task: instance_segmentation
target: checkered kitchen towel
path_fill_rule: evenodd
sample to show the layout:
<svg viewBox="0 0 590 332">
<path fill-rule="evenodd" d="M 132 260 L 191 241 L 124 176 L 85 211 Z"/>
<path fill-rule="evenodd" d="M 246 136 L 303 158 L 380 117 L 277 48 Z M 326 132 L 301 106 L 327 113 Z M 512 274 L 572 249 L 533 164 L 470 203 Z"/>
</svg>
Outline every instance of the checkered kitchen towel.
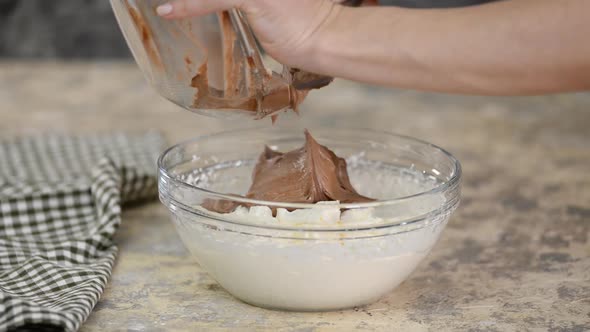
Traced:
<svg viewBox="0 0 590 332">
<path fill-rule="evenodd" d="M 158 134 L 152 134 L 137 136 L 118 134 L 78 137 L 47 135 L 0 142 L 0 331 L 12 330 L 51 331 L 76 331 L 89 315 L 104 289 L 112 270 L 117 250 L 113 242 L 113 236 L 120 223 L 121 204 L 156 197 L 155 162 L 164 142 Z"/>
</svg>

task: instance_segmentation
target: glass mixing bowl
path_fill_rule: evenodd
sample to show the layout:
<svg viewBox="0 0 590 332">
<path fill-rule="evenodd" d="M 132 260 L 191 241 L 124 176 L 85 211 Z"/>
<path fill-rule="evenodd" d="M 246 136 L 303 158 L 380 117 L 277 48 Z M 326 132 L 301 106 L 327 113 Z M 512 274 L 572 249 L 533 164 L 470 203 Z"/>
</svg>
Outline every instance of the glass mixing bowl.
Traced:
<svg viewBox="0 0 590 332">
<path fill-rule="evenodd" d="M 409 276 L 436 243 L 451 214 L 459 204 L 461 170 L 460 163 L 444 149 L 415 139 L 371 130 L 324 128 L 309 128 L 316 139 L 347 160 L 351 183 L 362 194 L 378 200 L 374 202 L 355 204 L 330 204 L 343 218 L 333 223 L 278 222 L 272 216 L 252 214 L 240 217 L 212 212 L 201 206 L 208 200 L 224 200 L 257 206 L 264 206 L 316 213 L 319 205 L 258 201 L 232 196 L 244 194 L 250 185 L 250 172 L 265 145 L 285 152 L 303 145 L 304 135 L 300 128 L 275 127 L 228 132 L 197 138 L 174 146 L 163 153 L 158 162 L 160 199 L 168 208 L 181 239 L 203 269 L 231 294 L 247 303 L 267 308 L 302 311 L 336 310 L 369 304 L 387 294 Z"/>
<path fill-rule="evenodd" d="M 263 57 L 246 20 L 237 9 L 203 16 L 171 20 L 163 19 L 156 14 L 156 8 L 167 0 L 110 0 L 112 8 L 122 32 L 135 59 L 147 80 L 162 96 L 185 109 L 208 116 L 228 118 L 260 118 L 278 113 L 295 107 L 305 98 L 306 92 L 297 90 L 291 84 L 300 74 L 291 77 L 288 70 L 268 57 Z"/>
</svg>

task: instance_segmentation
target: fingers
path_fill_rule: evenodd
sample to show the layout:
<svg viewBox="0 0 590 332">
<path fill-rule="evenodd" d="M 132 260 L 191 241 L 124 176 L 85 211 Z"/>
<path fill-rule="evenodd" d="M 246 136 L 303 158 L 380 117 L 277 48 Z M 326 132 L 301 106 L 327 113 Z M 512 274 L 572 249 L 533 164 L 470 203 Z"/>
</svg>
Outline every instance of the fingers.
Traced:
<svg viewBox="0 0 590 332">
<path fill-rule="evenodd" d="M 176 0 L 161 5 L 157 7 L 156 11 L 158 15 L 167 18 L 181 18 L 193 16 L 200 16 L 241 6 L 242 0 Z"/>
</svg>

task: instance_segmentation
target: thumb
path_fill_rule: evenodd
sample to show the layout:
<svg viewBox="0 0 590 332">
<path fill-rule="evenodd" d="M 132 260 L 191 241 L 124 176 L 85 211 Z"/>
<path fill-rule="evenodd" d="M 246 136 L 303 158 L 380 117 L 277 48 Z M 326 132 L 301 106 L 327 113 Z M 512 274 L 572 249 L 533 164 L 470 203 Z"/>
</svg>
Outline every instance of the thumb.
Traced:
<svg viewBox="0 0 590 332">
<path fill-rule="evenodd" d="M 176 0 L 161 5 L 156 8 L 157 15 L 167 18 L 182 18 L 194 16 L 199 16 L 230 9 L 242 6 L 242 0 Z"/>
</svg>

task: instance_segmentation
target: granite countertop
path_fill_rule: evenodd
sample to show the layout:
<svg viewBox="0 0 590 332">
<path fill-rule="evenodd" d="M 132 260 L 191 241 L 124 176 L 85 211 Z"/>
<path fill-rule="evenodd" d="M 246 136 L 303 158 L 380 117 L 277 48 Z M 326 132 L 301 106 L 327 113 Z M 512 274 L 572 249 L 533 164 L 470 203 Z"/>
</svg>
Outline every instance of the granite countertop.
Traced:
<svg viewBox="0 0 590 332">
<path fill-rule="evenodd" d="M 457 156 L 464 168 L 463 200 L 433 251 L 410 278 L 384 299 L 365 308 L 331 313 L 295 313 L 264 310 L 241 303 L 231 297 L 193 263 L 177 236 L 164 207 L 157 202 L 127 210 L 116 240 L 120 248 L 119 257 L 107 290 L 81 331 L 233 330 L 238 329 L 312 331 L 350 330 L 354 329 L 416 331 L 588 331 L 590 325 L 590 94 L 577 94 L 522 98 L 463 97 L 390 90 L 339 81 L 332 86 L 312 95 L 303 107 L 303 118 L 297 121 L 376 128 L 414 136 L 444 147 Z M 167 102 L 147 86 L 134 63 L 80 63 L 76 64 L 0 62 L 0 137 L 54 131 L 82 133 L 121 130 L 135 132 L 150 130 L 162 131 L 170 143 L 215 131 L 231 129 L 237 125 L 190 114 Z"/>
</svg>

